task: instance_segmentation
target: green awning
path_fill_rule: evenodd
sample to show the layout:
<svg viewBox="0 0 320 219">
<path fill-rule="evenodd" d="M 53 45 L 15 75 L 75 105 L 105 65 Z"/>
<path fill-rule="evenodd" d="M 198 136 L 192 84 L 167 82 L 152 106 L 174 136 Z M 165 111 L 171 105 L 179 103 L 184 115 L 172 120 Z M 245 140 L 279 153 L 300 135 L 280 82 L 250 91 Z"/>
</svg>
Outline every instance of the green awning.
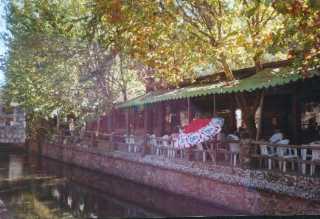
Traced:
<svg viewBox="0 0 320 219">
<path fill-rule="evenodd" d="M 229 82 L 221 82 L 213 84 L 205 85 L 198 85 L 185 87 L 172 90 L 166 91 L 151 92 L 147 94 L 126 102 L 117 106 L 120 108 L 143 105 L 146 104 L 159 102 L 163 101 L 174 100 L 191 97 L 201 96 L 215 94 L 221 94 L 241 92 L 246 91 L 250 92 L 259 89 L 267 88 L 276 86 L 283 85 L 294 82 L 300 79 L 302 79 L 302 75 L 298 71 L 288 67 L 281 68 L 265 69 L 253 75 L 243 79 Z M 312 70 L 309 72 L 309 76 L 319 75 L 319 70 Z"/>
</svg>

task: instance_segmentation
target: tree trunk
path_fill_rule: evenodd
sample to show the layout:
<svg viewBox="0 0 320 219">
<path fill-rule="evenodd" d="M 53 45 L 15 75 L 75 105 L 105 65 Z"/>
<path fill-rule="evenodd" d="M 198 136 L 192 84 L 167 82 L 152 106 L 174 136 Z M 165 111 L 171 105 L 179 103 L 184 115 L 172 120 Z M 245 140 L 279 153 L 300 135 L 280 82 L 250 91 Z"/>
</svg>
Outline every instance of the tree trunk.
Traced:
<svg viewBox="0 0 320 219">
<path fill-rule="evenodd" d="M 242 121 L 244 124 L 243 128 L 245 128 L 248 133 L 250 138 L 254 137 L 256 132 L 255 123 L 255 114 L 257 109 L 259 105 L 259 101 L 261 97 L 261 93 L 256 95 L 256 99 L 252 101 L 248 101 L 249 98 L 255 98 L 247 93 L 235 93 L 235 95 L 234 96 L 238 106 L 240 107 L 242 114 Z"/>
<path fill-rule="evenodd" d="M 262 65 L 260 57 L 255 57 L 253 58 L 254 60 L 256 71 L 257 72 L 263 69 L 263 65 Z"/>
<path fill-rule="evenodd" d="M 227 62 L 225 55 L 222 52 L 220 55 L 220 63 L 222 64 L 223 70 L 225 74 L 227 80 L 230 81 L 235 80 L 235 78 L 231 69 L 228 63 Z"/>
</svg>

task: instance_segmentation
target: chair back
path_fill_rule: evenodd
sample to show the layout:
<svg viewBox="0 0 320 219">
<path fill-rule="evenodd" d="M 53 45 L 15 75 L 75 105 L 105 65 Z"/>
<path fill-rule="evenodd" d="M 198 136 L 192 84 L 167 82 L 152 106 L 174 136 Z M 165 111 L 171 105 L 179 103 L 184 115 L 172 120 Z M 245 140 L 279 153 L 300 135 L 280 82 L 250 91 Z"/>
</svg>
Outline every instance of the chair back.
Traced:
<svg viewBox="0 0 320 219">
<path fill-rule="evenodd" d="M 127 134 L 124 134 L 124 139 L 126 144 L 129 144 L 130 140 L 130 139 Z"/>
<path fill-rule="evenodd" d="M 169 147 L 169 136 L 168 135 L 164 135 L 162 138 L 163 142 L 162 140 L 162 146 L 167 147 Z"/>
<path fill-rule="evenodd" d="M 177 135 L 172 135 L 172 138 L 171 142 L 173 147 L 176 148 L 180 148 L 179 143 L 179 136 Z"/>
<path fill-rule="evenodd" d="M 235 153 L 239 153 L 240 151 L 240 144 L 238 143 L 229 143 L 229 147 L 231 152 Z"/>
<path fill-rule="evenodd" d="M 129 144 L 135 144 L 135 139 L 134 135 L 130 135 L 129 142 Z"/>
<path fill-rule="evenodd" d="M 238 143 L 229 143 L 229 146 L 230 152 L 237 153 L 241 152 L 240 151 L 240 144 Z M 227 137 L 227 140 L 231 140 L 236 141 L 240 140 L 238 136 L 233 134 L 229 134 Z"/>
<path fill-rule="evenodd" d="M 312 148 L 312 160 L 320 160 L 320 150 L 313 150 Z M 310 145 L 320 145 L 320 141 L 313 141 L 315 142 L 311 142 Z"/>
<path fill-rule="evenodd" d="M 320 150 L 312 150 L 312 160 L 320 160 Z"/>
<path fill-rule="evenodd" d="M 155 134 L 153 134 L 149 136 L 149 142 L 152 146 L 156 146 L 157 144 L 157 142 Z"/>
<path fill-rule="evenodd" d="M 277 155 L 280 156 L 290 155 L 289 154 L 289 152 L 288 148 L 282 147 L 277 147 L 276 152 L 277 150 Z M 278 141 L 277 144 L 288 145 L 290 141 L 288 139 L 285 139 Z"/>
<path fill-rule="evenodd" d="M 269 155 L 268 149 L 267 145 L 260 145 L 260 151 L 261 155 Z"/>
</svg>

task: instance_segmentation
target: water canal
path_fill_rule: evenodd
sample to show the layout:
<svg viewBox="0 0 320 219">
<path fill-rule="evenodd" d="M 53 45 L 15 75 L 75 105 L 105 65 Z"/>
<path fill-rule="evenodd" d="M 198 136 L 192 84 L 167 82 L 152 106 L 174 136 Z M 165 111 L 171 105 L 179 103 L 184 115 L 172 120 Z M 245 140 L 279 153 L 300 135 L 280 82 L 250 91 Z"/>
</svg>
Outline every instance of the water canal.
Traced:
<svg viewBox="0 0 320 219">
<path fill-rule="evenodd" d="M 11 218 L 25 219 L 46 218 L 97 218 L 120 217 L 153 217 L 190 216 L 233 215 L 238 213 L 207 203 L 185 197 L 172 194 L 112 176 L 102 174 L 92 171 L 60 163 L 53 160 L 29 155 L 21 151 L 5 150 L 1 149 L 0 156 L 0 218 L 6 219 Z"/>
</svg>

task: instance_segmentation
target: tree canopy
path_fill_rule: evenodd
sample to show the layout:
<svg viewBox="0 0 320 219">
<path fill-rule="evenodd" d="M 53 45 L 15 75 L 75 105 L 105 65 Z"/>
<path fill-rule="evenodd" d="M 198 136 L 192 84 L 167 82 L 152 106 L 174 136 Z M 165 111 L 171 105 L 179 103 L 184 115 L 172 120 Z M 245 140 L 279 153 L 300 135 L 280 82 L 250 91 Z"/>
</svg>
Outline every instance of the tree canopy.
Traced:
<svg viewBox="0 0 320 219">
<path fill-rule="evenodd" d="M 18 102 L 28 109 L 45 117 L 57 112 L 64 114 L 72 112 L 78 115 L 86 115 L 93 112 L 99 113 L 110 110 L 117 99 L 126 100 L 129 96 L 143 91 L 146 84 L 153 89 L 165 88 L 169 86 L 177 86 L 186 79 L 192 80 L 202 74 L 209 74 L 219 71 L 224 71 L 227 80 L 234 80 L 233 70 L 244 67 L 255 66 L 257 71 L 261 70 L 262 63 L 291 58 L 294 66 L 306 69 L 319 64 L 320 42 L 320 4 L 318 0 L 293 0 L 283 1 L 261 0 L 114 0 L 107 1 L 101 0 L 88 1 L 84 0 L 11 0 L 7 6 L 7 21 L 10 34 L 6 36 L 9 49 L 5 62 L 6 82 L 4 91 L 8 100 Z"/>
</svg>

